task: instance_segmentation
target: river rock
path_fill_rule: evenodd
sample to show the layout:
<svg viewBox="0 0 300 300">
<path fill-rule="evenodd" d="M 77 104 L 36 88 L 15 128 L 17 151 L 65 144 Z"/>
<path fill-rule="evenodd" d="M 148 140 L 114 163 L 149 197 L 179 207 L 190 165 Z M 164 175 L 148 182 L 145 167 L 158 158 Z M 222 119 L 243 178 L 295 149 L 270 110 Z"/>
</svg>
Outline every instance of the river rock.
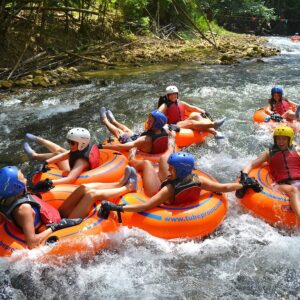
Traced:
<svg viewBox="0 0 300 300">
<path fill-rule="evenodd" d="M 41 70 L 36 70 L 32 72 L 33 77 L 37 76 L 41 76 L 45 73 Z"/>
<path fill-rule="evenodd" d="M 17 80 L 15 81 L 15 85 L 21 87 L 31 87 L 32 85 L 32 81 L 33 81 L 32 79 L 28 79 L 22 78 L 24 79 Z"/>
<path fill-rule="evenodd" d="M 49 81 L 47 77 L 41 76 L 35 76 L 32 82 L 33 84 L 33 85 L 37 86 L 48 87 L 50 82 Z"/>
<path fill-rule="evenodd" d="M 13 81 L 11 80 L 1 80 L 0 83 L 0 88 L 7 89 L 8 89 L 12 88 L 13 84 Z"/>
</svg>

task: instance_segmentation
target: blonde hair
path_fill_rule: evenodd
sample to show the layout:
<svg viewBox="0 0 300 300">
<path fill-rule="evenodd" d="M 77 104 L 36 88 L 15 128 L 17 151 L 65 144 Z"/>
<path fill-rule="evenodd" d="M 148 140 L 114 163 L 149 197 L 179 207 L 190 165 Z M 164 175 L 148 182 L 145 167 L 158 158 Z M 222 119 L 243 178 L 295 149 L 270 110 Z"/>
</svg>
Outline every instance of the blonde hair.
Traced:
<svg viewBox="0 0 300 300">
<path fill-rule="evenodd" d="M 189 175 L 182 180 L 182 183 L 185 184 L 190 183 L 194 183 L 200 186 L 201 185 L 201 181 L 199 176 L 197 174 L 193 174 L 193 173 Z"/>
</svg>

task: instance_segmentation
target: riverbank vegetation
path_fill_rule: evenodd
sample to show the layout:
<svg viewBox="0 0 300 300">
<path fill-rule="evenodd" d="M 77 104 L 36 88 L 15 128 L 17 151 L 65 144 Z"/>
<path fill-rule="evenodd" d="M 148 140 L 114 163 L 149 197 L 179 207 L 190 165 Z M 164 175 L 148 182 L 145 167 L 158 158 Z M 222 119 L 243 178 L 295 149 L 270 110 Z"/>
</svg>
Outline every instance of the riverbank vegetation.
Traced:
<svg viewBox="0 0 300 300">
<path fill-rule="evenodd" d="M 300 1 L 227 0 L 222 1 L 210 0 L 201 1 L 195 0 L 188 1 L 180 0 L 19 0 L 1 0 L 0 5 L 0 80 L 0 87 L 10 87 L 15 84 L 28 86 L 32 85 L 43 86 L 61 84 L 60 73 L 66 79 L 61 83 L 81 80 L 75 68 L 69 69 L 72 65 L 81 69 L 96 68 L 111 68 L 128 63 L 137 65 L 165 61 L 197 60 L 203 63 L 234 63 L 243 58 L 258 58 L 276 54 L 276 49 L 266 50 L 263 46 L 264 40 L 248 35 L 237 35 L 229 32 L 258 34 L 271 33 L 283 30 L 287 32 L 289 24 L 294 24 L 294 29 L 300 16 Z"/>
</svg>

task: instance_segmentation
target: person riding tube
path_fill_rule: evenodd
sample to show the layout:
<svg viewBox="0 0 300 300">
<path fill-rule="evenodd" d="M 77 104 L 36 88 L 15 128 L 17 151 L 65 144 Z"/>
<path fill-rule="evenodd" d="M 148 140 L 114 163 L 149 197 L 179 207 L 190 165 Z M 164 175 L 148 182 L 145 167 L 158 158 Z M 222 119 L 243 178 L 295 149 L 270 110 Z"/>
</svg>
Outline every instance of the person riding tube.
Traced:
<svg viewBox="0 0 300 300">
<path fill-rule="evenodd" d="M 67 176 L 53 181 L 49 180 L 40 181 L 38 184 L 38 188 L 47 190 L 58 184 L 69 183 L 73 183 L 82 172 L 98 167 L 100 163 L 99 150 L 96 144 L 91 144 L 91 137 L 89 132 L 86 128 L 72 128 L 67 134 L 66 139 L 71 150 L 67 150 L 50 141 L 28 133 L 26 135 L 26 139 L 34 142 L 47 148 L 51 153 L 37 153 L 31 148 L 28 142 L 25 142 L 23 146 L 26 153 L 30 159 L 44 162 L 41 168 L 46 173 L 48 164 L 56 163 L 61 170 L 68 172 Z"/>
<path fill-rule="evenodd" d="M 26 187 L 27 181 L 21 171 L 15 166 L 7 166 L 0 169 L 0 208 L 1 218 L 13 224 L 13 225 L 24 233 L 26 242 L 30 249 L 38 246 L 53 232 L 61 229 L 80 224 L 83 219 L 62 219 L 57 209 L 51 206 L 36 196 L 28 193 Z M 39 230 L 42 224 L 46 225 L 47 229 L 41 232 Z"/>
<path fill-rule="evenodd" d="M 103 149 L 110 149 L 118 151 L 128 151 L 135 147 L 140 151 L 147 153 L 154 154 L 158 154 L 162 153 L 166 151 L 168 146 L 168 133 L 163 127 L 167 124 L 167 119 L 164 114 L 157 110 L 150 113 L 144 125 L 145 130 L 142 134 L 138 135 L 135 134 L 129 129 L 124 125 L 116 121 L 111 112 L 106 110 L 105 108 L 102 108 L 100 112 L 101 121 L 115 137 L 117 137 L 122 144 L 109 144 L 101 145 Z"/>
<path fill-rule="evenodd" d="M 300 112 L 300 108 L 296 103 L 291 101 L 284 97 L 283 96 L 284 92 L 282 88 L 278 86 L 274 86 L 271 90 L 271 97 L 268 101 L 268 105 L 265 111 L 270 115 L 270 119 L 276 122 L 280 122 L 284 120 L 285 119 L 289 121 L 291 121 L 299 118 Z M 296 106 L 297 107 L 296 112 L 294 111 Z"/>
<path fill-rule="evenodd" d="M 142 212 L 158 206 L 161 204 L 174 205 L 181 204 L 196 200 L 199 198 L 201 189 L 214 192 L 227 192 L 234 191 L 245 188 L 251 188 L 255 187 L 259 184 L 255 182 L 251 185 L 242 183 L 228 183 L 222 184 L 206 178 L 199 176 L 193 172 L 195 163 L 195 159 L 191 154 L 184 152 L 176 152 L 171 154 L 168 158 L 164 156 L 161 159 L 160 168 L 168 169 L 167 175 L 164 180 L 161 180 L 156 172 L 153 172 L 153 176 L 144 177 L 144 185 L 151 183 L 146 181 L 157 182 L 157 191 L 146 203 L 131 205 L 116 205 L 107 201 L 103 201 L 99 215 L 101 218 L 108 218 L 110 211 L 125 212 Z M 157 174 L 155 179 L 155 174 Z"/>
<path fill-rule="evenodd" d="M 254 168 L 268 161 L 270 168 L 270 173 L 279 190 L 288 196 L 292 209 L 300 220 L 300 148 L 298 145 L 294 146 L 294 132 L 292 128 L 287 126 L 280 126 L 275 128 L 273 135 L 274 139 L 274 145 L 269 149 L 261 154 L 254 160 L 244 167 L 243 172 L 247 174 Z"/>
<path fill-rule="evenodd" d="M 225 137 L 221 133 L 216 131 L 224 123 L 226 118 L 214 121 L 210 120 L 209 115 L 202 109 L 195 106 L 191 105 L 186 102 L 179 100 L 179 89 L 175 86 L 168 86 L 166 89 L 166 95 L 159 98 L 158 105 L 158 110 L 165 114 L 168 119 L 168 124 L 177 126 L 180 128 L 184 128 L 191 129 L 199 131 L 207 131 L 213 134 L 216 138 L 220 139 Z M 186 119 L 186 114 L 188 116 Z"/>
</svg>

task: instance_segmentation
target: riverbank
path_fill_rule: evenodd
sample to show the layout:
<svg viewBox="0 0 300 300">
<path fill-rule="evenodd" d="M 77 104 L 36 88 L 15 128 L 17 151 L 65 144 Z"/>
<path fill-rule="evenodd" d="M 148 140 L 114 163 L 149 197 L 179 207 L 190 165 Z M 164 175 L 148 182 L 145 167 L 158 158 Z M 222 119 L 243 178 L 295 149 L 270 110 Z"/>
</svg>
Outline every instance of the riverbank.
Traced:
<svg viewBox="0 0 300 300">
<path fill-rule="evenodd" d="M 217 48 L 204 39 L 182 40 L 184 39 L 163 39 L 144 37 L 136 37 L 135 39 L 125 43 L 110 42 L 105 45 L 98 45 L 86 50 L 82 53 L 67 52 L 67 55 L 75 56 L 76 60 L 71 67 L 59 67 L 53 70 L 42 71 L 38 69 L 25 76 L 20 77 L 14 80 L 0 80 L 0 90 L 10 91 L 16 88 L 23 88 L 54 87 L 64 84 L 85 83 L 89 82 L 91 78 L 84 76 L 82 72 L 129 67 L 140 67 L 146 64 L 152 64 L 196 61 L 201 64 L 235 64 L 245 60 L 256 59 L 260 61 L 265 57 L 277 55 L 281 52 L 278 49 L 267 47 L 267 39 L 251 35 L 237 34 L 215 36 Z"/>
</svg>

